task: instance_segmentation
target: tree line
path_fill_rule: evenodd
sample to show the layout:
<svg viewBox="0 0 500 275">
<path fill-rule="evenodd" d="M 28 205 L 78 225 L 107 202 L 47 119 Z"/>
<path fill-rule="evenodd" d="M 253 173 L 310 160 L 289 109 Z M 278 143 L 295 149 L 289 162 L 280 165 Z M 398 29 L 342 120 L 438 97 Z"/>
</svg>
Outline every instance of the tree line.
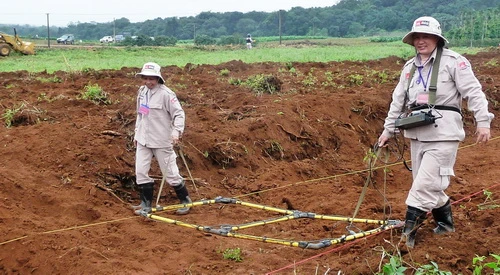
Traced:
<svg viewBox="0 0 500 275">
<path fill-rule="evenodd" d="M 164 37 L 170 41 L 195 39 L 199 35 L 216 39 L 224 37 L 241 37 L 241 43 L 248 32 L 254 37 L 282 36 L 313 36 L 336 37 L 385 36 L 396 34 L 400 35 L 410 30 L 413 21 L 420 16 L 432 16 L 439 20 L 446 36 L 455 44 L 467 44 L 498 45 L 500 37 L 500 0 L 429 0 L 425 1 L 413 0 L 341 0 L 337 5 L 321 8 L 307 8 L 295 7 L 287 11 L 282 10 L 274 12 L 227 12 L 221 13 L 203 12 L 195 16 L 183 17 L 156 18 L 142 22 L 132 23 L 125 17 L 104 23 L 84 22 L 71 23 L 65 27 L 50 27 L 50 33 L 54 38 L 67 33 L 73 33 L 77 40 L 97 40 L 105 35 L 122 34 L 129 36 Z M 1 25 L 0 31 L 11 33 L 14 26 L 22 36 L 47 37 L 47 26 L 14 25 Z"/>
</svg>

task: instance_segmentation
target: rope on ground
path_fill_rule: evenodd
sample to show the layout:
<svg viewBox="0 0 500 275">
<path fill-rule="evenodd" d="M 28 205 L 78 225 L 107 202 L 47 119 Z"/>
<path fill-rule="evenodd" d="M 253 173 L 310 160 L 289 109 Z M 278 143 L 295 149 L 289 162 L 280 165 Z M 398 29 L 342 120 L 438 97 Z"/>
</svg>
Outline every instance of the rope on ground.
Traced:
<svg viewBox="0 0 500 275">
<path fill-rule="evenodd" d="M 337 178 L 343 176 L 351 175 L 360 173 L 370 171 L 369 167 L 368 169 L 359 170 L 346 173 L 338 175 L 334 175 L 320 178 L 297 182 L 288 185 L 282 186 L 275 188 L 263 190 L 257 192 L 253 192 L 234 197 L 235 198 L 243 197 L 285 188 L 301 184 Z M 9 243 L 27 238 L 35 235 L 52 233 L 77 229 L 81 228 L 94 226 L 103 224 L 116 222 L 136 218 L 141 216 L 134 216 L 132 217 L 128 217 L 107 221 L 92 224 L 88 224 L 84 225 L 61 229 L 38 233 L 31 235 L 27 235 L 8 240 L 6 241 L 0 242 L 0 246 Z M 388 164 L 383 166 L 375 167 L 370 170 L 376 170 L 382 168 L 386 169 L 393 166 L 403 163 L 404 162 L 398 162 L 396 163 Z M 470 147 L 476 146 L 478 144 L 474 143 L 459 148 L 459 150 Z M 489 142 L 500 139 L 500 135 L 499 137 L 491 138 Z M 185 207 L 185 205 L 174 205 L 171 207 L 176 207 L 178 208 Z M 499 184 L 489 187 L 489 189 L 500 186 L 500 182 Z M 478 192 L 471 195 L 474 196 L 480 193 L 484 192 L 484 190 Z M 457 203 L 462 200 L 458 200 L 453 203 Z M 165 210 L 169 207 L 164 207 Z M 467 198 L 461 199 L 463 200 Z M 201 151 L 198 152 L 202 153 Z"/>
<path fill-rule="evenodd" d="M 35 233 L 31 235 L 27 235 L 9 240 L 2 242 L 0 242 L 0 246 L 12 242 L 38 235 L 55 233 L 60 232 L 73 230 L 83 228 L 95 226 L 105 224 L 118 222 L 135 218 L 137 218 L 140 216 L 133 216 L 131 217 L 120 218 L 118 219 L 112 220 L 95 223 L 89 224 L 80 225 L 67 228 L 53 230 L 36 233 Z"/>
<path fill-rule="evenodd" d="M 260 194 L 271 191 L 297 186 L 302 184 L 315 182 L 333 179 L 339 178 L 345 176 L 353 175 L 362 173 L 381 169 L 385 169 L 402 164 L 404 164 L 404 160 L 399 162 L 396 162 L 388 164 L 385 164 L 381 166 L 377 166 L 370 169 L 370 168 L 359 170 L 357 170 L 341 174 L 334 175 L 318 178 L 302 181 L 297 182 L 277 187 L 248 193 L 236 196 L 233 198 L 240 198 Z M 457 149 L 459 150 L 471 147 L 477 146 L 477 143 L 471 143 L 473 144 L 465 145 Z M 496 140 L 500 140 L 500 136 L 493 138 L 491 138 L 489 142 L 495 141 Z M 411 162 L 410 160 L 405 162 Z"/>
</svg>

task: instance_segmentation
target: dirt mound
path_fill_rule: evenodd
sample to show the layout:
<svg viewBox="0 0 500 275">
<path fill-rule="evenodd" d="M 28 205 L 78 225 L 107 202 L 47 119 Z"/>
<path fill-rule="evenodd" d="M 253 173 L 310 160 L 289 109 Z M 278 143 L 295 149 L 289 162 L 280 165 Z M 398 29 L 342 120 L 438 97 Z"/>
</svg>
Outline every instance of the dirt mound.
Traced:
<svg viewBox="0 0 500 275">
<path fill-rule="evenodd" d="M 383 250 L 393 254 L 401 233 L 394 230 L 317 250 L 305 249 L 255 240 L 250 237 L 234 238 L 216 234 L 221 225 L 240 225 L 278 218 L 281 214 L 254 206 L 267 206 L 310 213 L 351 217 L 368 176 L 366 159 L 380 132 L 404 60 L 392 57 L 369 62 L 271 63 L 246 64 L 238 60 L 214 66 L 189 64 L 182 68 L 165 66 L 166 83 L 175 91 L 185 108 L 187 119 L 182 151 L 195 181 L 191 181 L 185 165 L 179 157 L 178 162 L 194 201 L 212 200 L 218 197 L 237 198 L 251 205 L 209 204 L 194 207 L 191 214 L 179 218 L 170 211 L 160 212 L 160 216 L 214 229 L 210 231 L 153 221 L 132 215 L 129 205 L 139 203 L 134 183 L 134 151 L 132 139 L 135 116 L 135 97 L 140 80 L 133 76 L 140 68 L 123 68 L 118 71 L 57 72 L 53 74 L 20 72 L 0 73 L 0 93 L 2 112 L 11 125 L 0 129 L 2 140 L 0 166 L 0 230 L 1 236 L 0 271 L 7 274 L 261 274 L 274 271 L 281 274 L 314 274 L 340 270 L 348 274 L 370 274 L 378 271 Z M 404 259 L 408 264 L 437 262 L 441 269 L 468 275 L 475 255 L 499 254 L 500 232 L 497 208 L 480 208 L 487 198 L 481 193 L 484 188 L 492 192 L 490 200 L 498 199 L 500 171 L 496 168 L 500 143 L 496 138 L 485 146 L 475 146 L 473 133 L 475 129 L 470 114 L 466 112 L 465 119 L 468 137 L 459 152 L 454 177 L 448 192 L 456 203 L 454 209 L 457 232 L 444 236 L 433 236 L 431 217 L 419 232 L 416 248 L 410 252 L 402 250 Z M 406 195 L 411 183 L 411 175 L 397 159 L 384 175 L 383 169 L 374 170 L 357 218 L 403 220 Z M 336 238 L 348 233 L 346 222 L 304 218 L 252 227 L 237 232 L 254 236 L 305 242 Z M 468 56 L 489 100 L 492 111 L 500 118 L 498 50 Z M 96 84 L 108 95 L 108 104 L 96 104 L 81 97 L 86 88 Z M 167 186 L 159 198 L 162 206 L 177 204 L 175 194 Z M 241 262 L 224 259 L 224 251 L 240 247 Z M 161 177 L 156 165 L 152 171 L 159 184 Z M 375 228 L 364 224 L 355 224 L 361 231 Z M 492 129 L 493 138 L 498 134 L 498 123 L 494 122 Z M 253 85 L 263 79 L 264 85 Z"/>
</svg>

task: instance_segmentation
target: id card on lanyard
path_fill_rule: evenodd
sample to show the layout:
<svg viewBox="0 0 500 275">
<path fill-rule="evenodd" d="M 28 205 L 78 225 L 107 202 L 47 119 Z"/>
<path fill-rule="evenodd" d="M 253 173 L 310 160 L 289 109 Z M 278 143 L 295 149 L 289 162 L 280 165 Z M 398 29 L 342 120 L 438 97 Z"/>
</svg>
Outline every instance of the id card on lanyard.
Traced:
<svg viewBox="0 0 500 275">
<path fill-rule="evenodd" d="M 144 104 L 141 103 L 139 109 L 139 113 L 144 115 L 148 115 L 150 110 L 148 103 L 149 101 L 148 94 L 148 90 L 145 94 L 146 103 Z"/>
</svg>

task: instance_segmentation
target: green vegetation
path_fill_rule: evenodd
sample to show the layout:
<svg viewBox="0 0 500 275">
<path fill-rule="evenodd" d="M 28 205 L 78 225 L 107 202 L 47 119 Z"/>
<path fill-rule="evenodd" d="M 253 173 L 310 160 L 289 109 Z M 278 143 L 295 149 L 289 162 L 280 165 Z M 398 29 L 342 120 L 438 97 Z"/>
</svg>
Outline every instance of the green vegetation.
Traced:
<svg viewBox="0 0 500 275">
<path fill-rule="evenodd" d="M 196 47 L 191 45 L 171 47 L 120 47 L 68 48 L 39 48 L 36 55 L 27 56 L 19 55 L 12 55 L 7 58 L 3 58 L 0 64 L 0 72 L 9 72 L 23 70 L 34 72 L 46 71 L 50 73 L 57 71 L 80 72 L 89 68 L 94 70 L 111 69 L 119 70 L 123 67 L 135 67 L 139 69 L 144 63 L 153 60 L 163 66 L 176 66 L 183 67 L 187 64 L 210 64 L 214 65 L 234 60 L 240 60 L 246 63 L 265 62 L 282 62 L 287 65 L 296 62 L 321 62 L 350 60 L 351 61 L 361 61 L 372 60 L 392 56 L 396 56 L 406 59 L 414 55 L 413 48 L 401 42 L 374 43 L 369 41 L 369 38 L 337 39 L 324 39 L 318 40 L 312 45 L 297 47 L 293 44 L 279 47 L 275 44 L 263 44 L 259 47 L 249 51 L 242 47 L 237 48 L 231 47 L 218 47 L 214 46 Z M 485 49 L 477 48 L 452 48 L 459 53 L 473 54 Z"/>
<path fill-rule="evenodd" d="M 483 190 L 483 193 L 485 197 L 485 199 L 483 203 L 478 204 L 478 208 L 479 210 L 483 210 L 499 208 L 500 206 L 500 202 L 497 201 L 499 200 L 493 199 L 493 192 L 487 190 Z"/>
<path fill-rule="evenodd" d="M 37 78 L 34 78 L 42 83 L 60 83 L 62 82 L 61 78 L 57 77 L 58 76 L 55 76 L 51 77 L 35 77 Z"/>
<path fill-rule="evenodd" d="M 36 124 L 40 122 L 40 120 L 48 120 L 49 118 L 45 116 L 45 111 L 36 107 L 25 101 L 22 102 L 22 103 L 14 105 L 12 108 L 5 108 L 3 113 L 0 118 L 4 120 L 5 126 L 7 128 L 13 127 L 21 125 L 29 125 Z"/>
<path fill-rule="evenodd" d="M 230 72 L 228 69 L 222 69 L 221 71 L 220 69 L 219 75 L 222 76 L 228 76 Z"/>
<path fill-rule="evenodd" d="M 439 269 L 438 264 L 432 261 L 431 262 L 430 264 L 423 265 L 416 270 L 415 275 L 452 275 L 452 273 L 448 271 L 443 271 Z"/>
<path fill-rule="evenodd" d="M 280 90 L 280 84 L 278 79 L 272 75 L 268 75 L 260 74 L 258 75 L 250 76 L 247 80 L 241 83 L 242 85 L 247 87 L 251 89 L 258 96 L 260 96 L 265 93 L 270 94 L 274 94 L 275 92 Z"/>
<path fill-rule="evenodd" d="M 241 255 L 241 249 L 239 248 L 229 249 L 229 248 L 223 251 L 225 252 L 221 253 L 223 254 L 223 258 L 237 262 L 242 262 L 243 260 L 242 256 Z"/>
<path fill-rule="evenodd" d="M 379 272 L 374 274 L 381 275 L 402 275 L 406 274 L 425 275 L 452 275 L 452 272 L 441 270 L 436 262 L 432 261 L 428 264 L 409 263 L 404 261 L 397 244 L 393 244 L 386 240 L 386 242 L 390 244 L 394 250 L 390 253 L 385 248 L 381 247 L 382 257 L 379 266 Z M 472 260 L 473 275 L 492 274 L 500 274 L 500 255 L 491 253 L 490 255 L 493 260 L 486 260 L 488 256 L 480 256 L 476 255 Z M 411 269 L 412 272 L 408 273 Z"/>
<path fill-rule="evenodd" d="M 393 255 L 388 255 L 389 257 L 389 262 L 383 265 L 382 272 L 377 274 L 384 275 L 404 275 L 407 268 L 403 266 L 401 257 L 391 256 Z"/>
<path fill-rule="evenodd" d="M 55 38 L 68 33 L 74 34 L 77 41 L 96 41 L 103 36 L 115 33 L 127 37 L 136 36 L 137 45 L 173 45 L 176 41 L 195 40 L 197 45 L 231 45 L 244 44 L 244 37 L 250 32 L 257 43 L 268 42 L 266 37 L 275 36 L 279 33 L 283 34 L 282 41 L 294 37 L 302 37 L 306 36 L 310 39 L 329 37 L 359 37 L 378 36 L 380 41 L 388 41 L 399 38 L 410 29 L 414 19 L 424 10 L 426 15 L 432 16 L 439 20 L 446 37 L 455 45 L 496 46 L 500 37 L 500 7 L 498 1 L 458 0 L 444 2 L 437 0 L 429 0 L 424 3 L 404 0 L 341 0 L 338 4 L 327 7 L 309 8 L 294 7 L 289 10 L 266 12 L 253 11 L 248 13 L 234 12 L 202 12 L 195 16 L 157 18 L 135 23 L 124 17 L 103 23 L 72 23 L 66 26 L 52 26 L 50 32 Z M 45 38 L 47 31 L 44 26 L 35 27 L 27 25 L 21 25 L 16 27 L 19 34 L 29 37 Z M 12 32 L 11 26 L 0 25 L 0 30 L 8 33 Z M 134 41 L 130 40 L 123 44 L 131 45 Z"/>
<path fill-rule="evenodd" d="M 484 262 L 484 260 L 488 257 L 484 256 L 476 256 L 473 260 L 473 275 L 490 274 L 500 274 L 500 255 L 492 254 L 489 255 L 495 259 L 495 261 L 489 262 Z M 490 272 L 488 273 L 484 273 L 483 270 Z"/>
<path fill-rule="evenodd" d="M 107 105 L 111 104 L 111 100 L 108 98 L 108 94 L 104 91 L 102 89 L 98 84 L 89 84 L 84 87 L 85 91 L 81 93 L 81 98 L 86 100 L 90 100 L 96 104 L 102 104 L 100 103 Z"/>
<path fill-rule="evenodd" d="M 385 249 L 382 249 L 382 259 L 387 258 L 390 260 L 380 267 L 382 267 L 380 272 L 376 273 L 378 275 L 403 275 L 407 274 L 424 275 L 452 275 L 452 273 L 448 271 L 444 271 L 440 270 L 438 264 L 432 261 L 428 264 L 422 265 L 413 263 L 418 267 L 411 266 L 404 262 L 400 252 L 398 248 L 394 245 L 393 245 L 396 251 L 393 255 L 389 254 Z M 409 268 L 415 271 L 411 273 L 408 273 Z"/>
<path fill-rule="evenodd" d="M 23 103 L 21 103 L 18 107 L 14 107 L 10 109 L 7 108 L 2 115 L 2 120 L 3 118 L 6 127 L 8 128 L 12 126 L 15 116 L 25 108 L 25 104 Z"/>
</svg>

